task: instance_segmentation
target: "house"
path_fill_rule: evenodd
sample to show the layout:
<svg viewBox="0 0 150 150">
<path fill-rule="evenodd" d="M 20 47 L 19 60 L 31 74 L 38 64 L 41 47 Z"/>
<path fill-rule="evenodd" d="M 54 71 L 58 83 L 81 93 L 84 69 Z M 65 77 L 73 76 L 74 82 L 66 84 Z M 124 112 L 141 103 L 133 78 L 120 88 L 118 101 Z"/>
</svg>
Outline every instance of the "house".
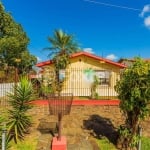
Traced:
<svg viewBox="0 0 150 150">
<path fill-rule="evenodd" d="M 135 59 L 130 59 L 120 58 L 122 59 L 118 60 L 118 64 L 119 63 L 123 64 L 127 66 L 131 66 L 133 64 L 134 60 Z"/>
<path fill-rule="evenodd" d="M 60 70 L 59 75 L 60 80 L 65 79 L 62 92 L 67 93 L 73 93 L 74 96 L 90 96 L 91 94 L 91 87 L 94 81 L 94 76 L 96 76 L 99 80 L 99 82 L 96 91 L 98 95 L 99 96 L 104 97 L 108 97 L 117 96 L 117 94 L 114 89 L 115 84 L 116 86 L 116 81 L 120 79 L 120 70 L 125 68 L 126 66 L 122 64 L 97 56 L 90 53 L 81 51 L 76 53 L 72 54 L 70 58 L 70 63 L 66 69 L 64 70 Z M 39 67 L 43 69 L 43 80 L 51 82 L 49 81 L 55 76 L 54 73 L 54 68 L 53 63 L 50 59 L 49 61 L 41 62 L 35 65 Z"/>
<path fill-rule="evenodd" d="M 122 59 L 118 60 L 118 64 L 119 63 L 126 65 L 128 67 L 132 65 L 135 61 L 134 59 L 120 58 Z M 150 59 L 143 59 L 144 61 L 149 62 L 150 62 Z"/>
</svg>

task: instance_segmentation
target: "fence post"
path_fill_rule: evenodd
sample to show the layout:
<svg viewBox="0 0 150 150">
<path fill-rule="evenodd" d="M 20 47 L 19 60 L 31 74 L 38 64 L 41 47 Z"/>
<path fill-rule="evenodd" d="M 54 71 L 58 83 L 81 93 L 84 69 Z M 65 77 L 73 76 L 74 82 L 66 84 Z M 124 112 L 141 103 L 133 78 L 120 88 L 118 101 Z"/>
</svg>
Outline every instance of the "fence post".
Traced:
<svg viewBox="0 0 150 150">
<path fill-rule="evenodd" d="M 2 150 L 6 150 L 6 128 L 4 127 L 2 131 Z"/>
<path fill-rule="evenodd" d="M 142 132 L 142 128 L 139 124 L 138 130 L 140 139 L 139 138 L 138 146 L 138 150 L 141 150 L 141 142 Z"/>
</svg>

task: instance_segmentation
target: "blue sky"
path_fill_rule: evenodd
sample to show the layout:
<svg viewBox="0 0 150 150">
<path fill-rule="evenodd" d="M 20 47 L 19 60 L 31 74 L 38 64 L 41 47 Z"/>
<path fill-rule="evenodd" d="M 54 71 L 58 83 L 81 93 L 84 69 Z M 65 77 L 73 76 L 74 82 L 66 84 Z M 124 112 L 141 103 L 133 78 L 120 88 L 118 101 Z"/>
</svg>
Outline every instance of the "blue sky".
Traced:
<svg viewBox="0 0 150 150">
<path fill-rule="evenodd" d="M 30 43 L 28 47 L 31 53 L 35 55 L 42 61 L 48 60 L 48 52 L 44 51 L 43 48 L 50 47 L 50 43 L 46 40 L 48 36 L 52 36 L 55 29 L 61 29 L 69 34 L 73 34 L 83 50 L 90 51 L 94 52 L 97 55 L 115 60 L 122 58 L 131 58 L 136 56 L 140 56 L 144 58 L 150 58 L 150 0 L 84 0 L 2 0 L 6 11 L 11 12 L 12 16 L 14 17 L 15 21 L 21 24 L 30 39 Z"/>
</svg>

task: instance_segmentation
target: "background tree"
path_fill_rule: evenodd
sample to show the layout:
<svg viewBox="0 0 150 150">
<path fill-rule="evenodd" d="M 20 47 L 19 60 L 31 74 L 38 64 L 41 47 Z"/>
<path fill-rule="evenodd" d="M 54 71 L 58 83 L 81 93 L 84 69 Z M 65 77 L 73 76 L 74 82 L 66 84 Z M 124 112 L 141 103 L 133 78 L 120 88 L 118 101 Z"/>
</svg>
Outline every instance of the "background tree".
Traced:
<svg viewBox="0 0 150 150">
<path fill-rule="evenodd" d="M 21 53 L 21 57 L 20 58 L 21 62 L 19 63 L 18 64 L 18 70 L 20 74 L 25 74 L 31 72 L 29 71 L 33 71 L 32 67 L 33 69 L 33 67 L 37 62 L 37 58 L 33 55 L 28 52 L 30 51 L 25 51 Z"/>
<path fill-rule="evenodd" d="M 124 113 L 126 117 L 126 123 L 124 127 L 122 126 L 119 131 L 121 132 L 120 138 L 123 145 L 125 143 L 127 147 L 133 147 L 137 144 L 138 140 L 138 127 L 140 123 L 141 119 L 142 120 L 149 114 L 150 110 L 150 105 L 149 107 L 150 99 L 150 63 L 146 62 L 139 58 L 136 58 L 134 64 L 129 67 L 123 71 L 121 78 L 117 83 L 115 89 L 119 95 L 120 103 L 120 107 L 121 109 Z"/>
<path fill-rule="evenodd" d="M 11 67 L 16 67 L 18 66 L 18 62 L 16 62 L 16 59 L 20 59 L 24 53 L 28 53 L 28 59 L 33 59 L 33 56 L 35 60 L 36 59 L 36 57 L 30 54 L 28 50 L 27 51 L 27 47 L 29 43 L 29 39 L 23 29 L 21 25 L 15 22 L 13 18 L 10 13 L 6 12 L 1 2 L 0 5 L 0 65 L 8 71 L 11 69 L 7 69 Z M 20 62 L 20 63 L 28 65 L 25 67 L 27 68 L 29 64 L 29 67 L 33 62 L 32 61 L 31 64 L 25 62 L 29 60 L 23 59 Z M 34 62 L 35 63 L 35 61 Z"/>
<path fill-rule="evenodd" d="M 58 85 L 58 87 L 56 88 L 59 92 L 61 89 L 59 88 L 61 88 L 59 80 L 59 70 L 62 69 L 66 69 L 66 68 L 69 63 L 69 59 L 70 55 L 80 50 L 78 45 L 74 38 L 74 36 L 65 32 L 61 30 L 56 30 L 55 29 L 54 34 L 52 37 L 48 37 L 48 41 L 50 42 L 51 46 L 51 47 L 45 49 L 51 50 L 50 51 L 49 57 L 52 58 L 53 63 L 54 63 L 56 78 L 56 85 Z"/>
</svg>

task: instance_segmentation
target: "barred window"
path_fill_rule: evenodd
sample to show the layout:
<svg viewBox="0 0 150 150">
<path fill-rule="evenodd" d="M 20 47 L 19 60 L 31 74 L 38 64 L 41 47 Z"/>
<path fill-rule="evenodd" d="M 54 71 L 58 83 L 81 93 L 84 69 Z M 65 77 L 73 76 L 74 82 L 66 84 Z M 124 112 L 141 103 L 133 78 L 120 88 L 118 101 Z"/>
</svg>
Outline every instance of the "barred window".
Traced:
<svg viewBox="0 0 150 150">
<path fill-rule="evenodd" d="M 109 85 L 110 81 L 110 72 L 106 70 L 95 70 L 96 75 L 99 79 L 100 83 L 100 85 Z"/>
</svg>

